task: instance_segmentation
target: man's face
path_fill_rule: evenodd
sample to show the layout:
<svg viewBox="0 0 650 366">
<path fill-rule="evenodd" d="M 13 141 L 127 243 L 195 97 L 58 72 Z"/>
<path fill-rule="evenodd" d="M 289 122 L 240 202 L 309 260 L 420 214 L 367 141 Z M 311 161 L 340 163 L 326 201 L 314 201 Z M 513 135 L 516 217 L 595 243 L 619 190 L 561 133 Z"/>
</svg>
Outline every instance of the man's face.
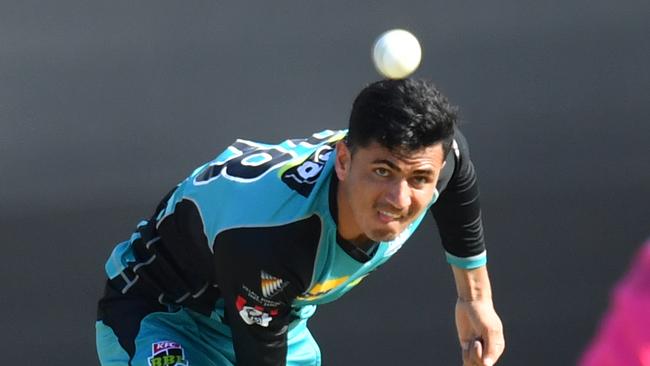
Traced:
<svg viewBox="0 0 650 366">
<path fill-rule="evenodd" d="M 340 182 L 337 195 L 338 208 L 339 232 L 343 238 L 350 240 L 360 240 L 387 241 L 392 240 L 417 218 L 432 200 L 440 172 L 444 164 L 444 154 L 440 143 L 413 152 L 398 154 L 389 150 L 374 142 L 367 147 L 357 148 L 353 155 L 344 143 L 340 142 L 336 149 L 336 172 Z"/>
</svg>

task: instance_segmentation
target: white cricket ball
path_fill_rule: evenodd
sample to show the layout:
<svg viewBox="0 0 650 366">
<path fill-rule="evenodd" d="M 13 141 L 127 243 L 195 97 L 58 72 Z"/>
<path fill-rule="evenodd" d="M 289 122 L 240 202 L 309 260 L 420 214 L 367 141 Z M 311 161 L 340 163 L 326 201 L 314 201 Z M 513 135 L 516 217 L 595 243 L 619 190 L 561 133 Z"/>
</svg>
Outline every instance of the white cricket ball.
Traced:
<svg viewBox="0 0 650 366">
<path fill-rule="evenodd" d="M 416 70 L 419 65 L 421 58 L 421 47 L 416 37 L 408 31 L 400 29 L 394 29 L 386 32 L 379 36 L 373 45 L 372 54 L 372 58 L 375 66 L 379 73 L 387 78 L 394 79 L 401 79 L 407 77 Z"/>
</svg>

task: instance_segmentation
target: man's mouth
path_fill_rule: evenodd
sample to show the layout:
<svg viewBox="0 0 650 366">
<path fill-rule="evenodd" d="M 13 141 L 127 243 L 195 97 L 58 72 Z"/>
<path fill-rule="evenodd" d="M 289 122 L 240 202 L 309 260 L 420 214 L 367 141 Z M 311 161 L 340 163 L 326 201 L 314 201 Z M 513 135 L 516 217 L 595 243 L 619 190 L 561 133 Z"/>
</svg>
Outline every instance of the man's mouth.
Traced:
<svg viewBox="0 0 650 366">
<path fill-rule="evenodd" d="M 388 211 L 382 210 L 378 210 L 379 216 L 380 221 L 387 223 L 392 221 L 396 221 L 402 219 L 403 215 L 394 213 Z"/>
</svg>

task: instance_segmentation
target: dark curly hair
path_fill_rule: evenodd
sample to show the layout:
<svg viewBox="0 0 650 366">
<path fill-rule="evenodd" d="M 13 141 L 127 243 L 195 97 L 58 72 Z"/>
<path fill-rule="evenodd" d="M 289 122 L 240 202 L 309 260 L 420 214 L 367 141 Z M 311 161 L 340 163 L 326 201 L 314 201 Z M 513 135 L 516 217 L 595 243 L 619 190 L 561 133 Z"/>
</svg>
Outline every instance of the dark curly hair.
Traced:
<svg viewBox="0 0 650 366">
<path fill-rule="evenodd" d="M 441 142 L 445 157 L 450 149 L 453 139 L 454 129 L 457 119 L 457 108 L 450 105 L 446 97 L 432 84 L 424 80 L 412 79 L 405 79 L 393 80 L 388 79 L 372 83 L 359 93 L 354 102 L 349 121 L 349 129 L 347 139 L 347 144 L 353 154 L 356 148 L 369 146 L 372 142 L 376 142 L 393 152 L 403 154 L 415 151 Z"/>
</svg>

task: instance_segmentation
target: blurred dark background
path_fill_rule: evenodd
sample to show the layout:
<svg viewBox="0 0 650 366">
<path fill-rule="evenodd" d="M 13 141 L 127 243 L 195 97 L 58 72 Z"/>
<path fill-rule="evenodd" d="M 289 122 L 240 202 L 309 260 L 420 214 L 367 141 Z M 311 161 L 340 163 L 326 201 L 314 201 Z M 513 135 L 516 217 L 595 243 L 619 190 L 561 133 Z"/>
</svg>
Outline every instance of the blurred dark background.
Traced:
<svg viewBox="0 0 650 366">
<path fill-rule="evenodd" d="M 507 346 L 501 365 L 573 365 L 595 330 L 608 301 L 609 289 L 623 273 L 635 250 L 650 233 L 650 71 L 650 4 L 647 0 L 627 1 L 592 0 L 467 2 L 463 1 L 271 2 L 248 4 L 217 1 L 0 1 L 0 243 L 2 251 L 0 311 L 0 348 L 4 356 L 23 365 L 97 365 L 94 344 L 95 301 L 101 294 L 104 262 L 116 242 L 126 239 L 140 218 L 148 216 L 167 190 L 238 137 L 270 142 L 305 136 L 325 128 L 344 128 L 353 97 L 364 85 L 379 78 L 369 58 L 372 41 L 384 30 L 401 27 L 410 30 L 421 40 L 424 61 L 415 76 L 433 80 L 462 111 L 463 123 L 479 173 L 495 301 L 506 328 Z M 454 286 L 431 218 L 390 263 L 339 301 L 320 308 L 310 326 L 321 346 L 325 365 L 461 365 L 453 321 Z"/>
</svg>

